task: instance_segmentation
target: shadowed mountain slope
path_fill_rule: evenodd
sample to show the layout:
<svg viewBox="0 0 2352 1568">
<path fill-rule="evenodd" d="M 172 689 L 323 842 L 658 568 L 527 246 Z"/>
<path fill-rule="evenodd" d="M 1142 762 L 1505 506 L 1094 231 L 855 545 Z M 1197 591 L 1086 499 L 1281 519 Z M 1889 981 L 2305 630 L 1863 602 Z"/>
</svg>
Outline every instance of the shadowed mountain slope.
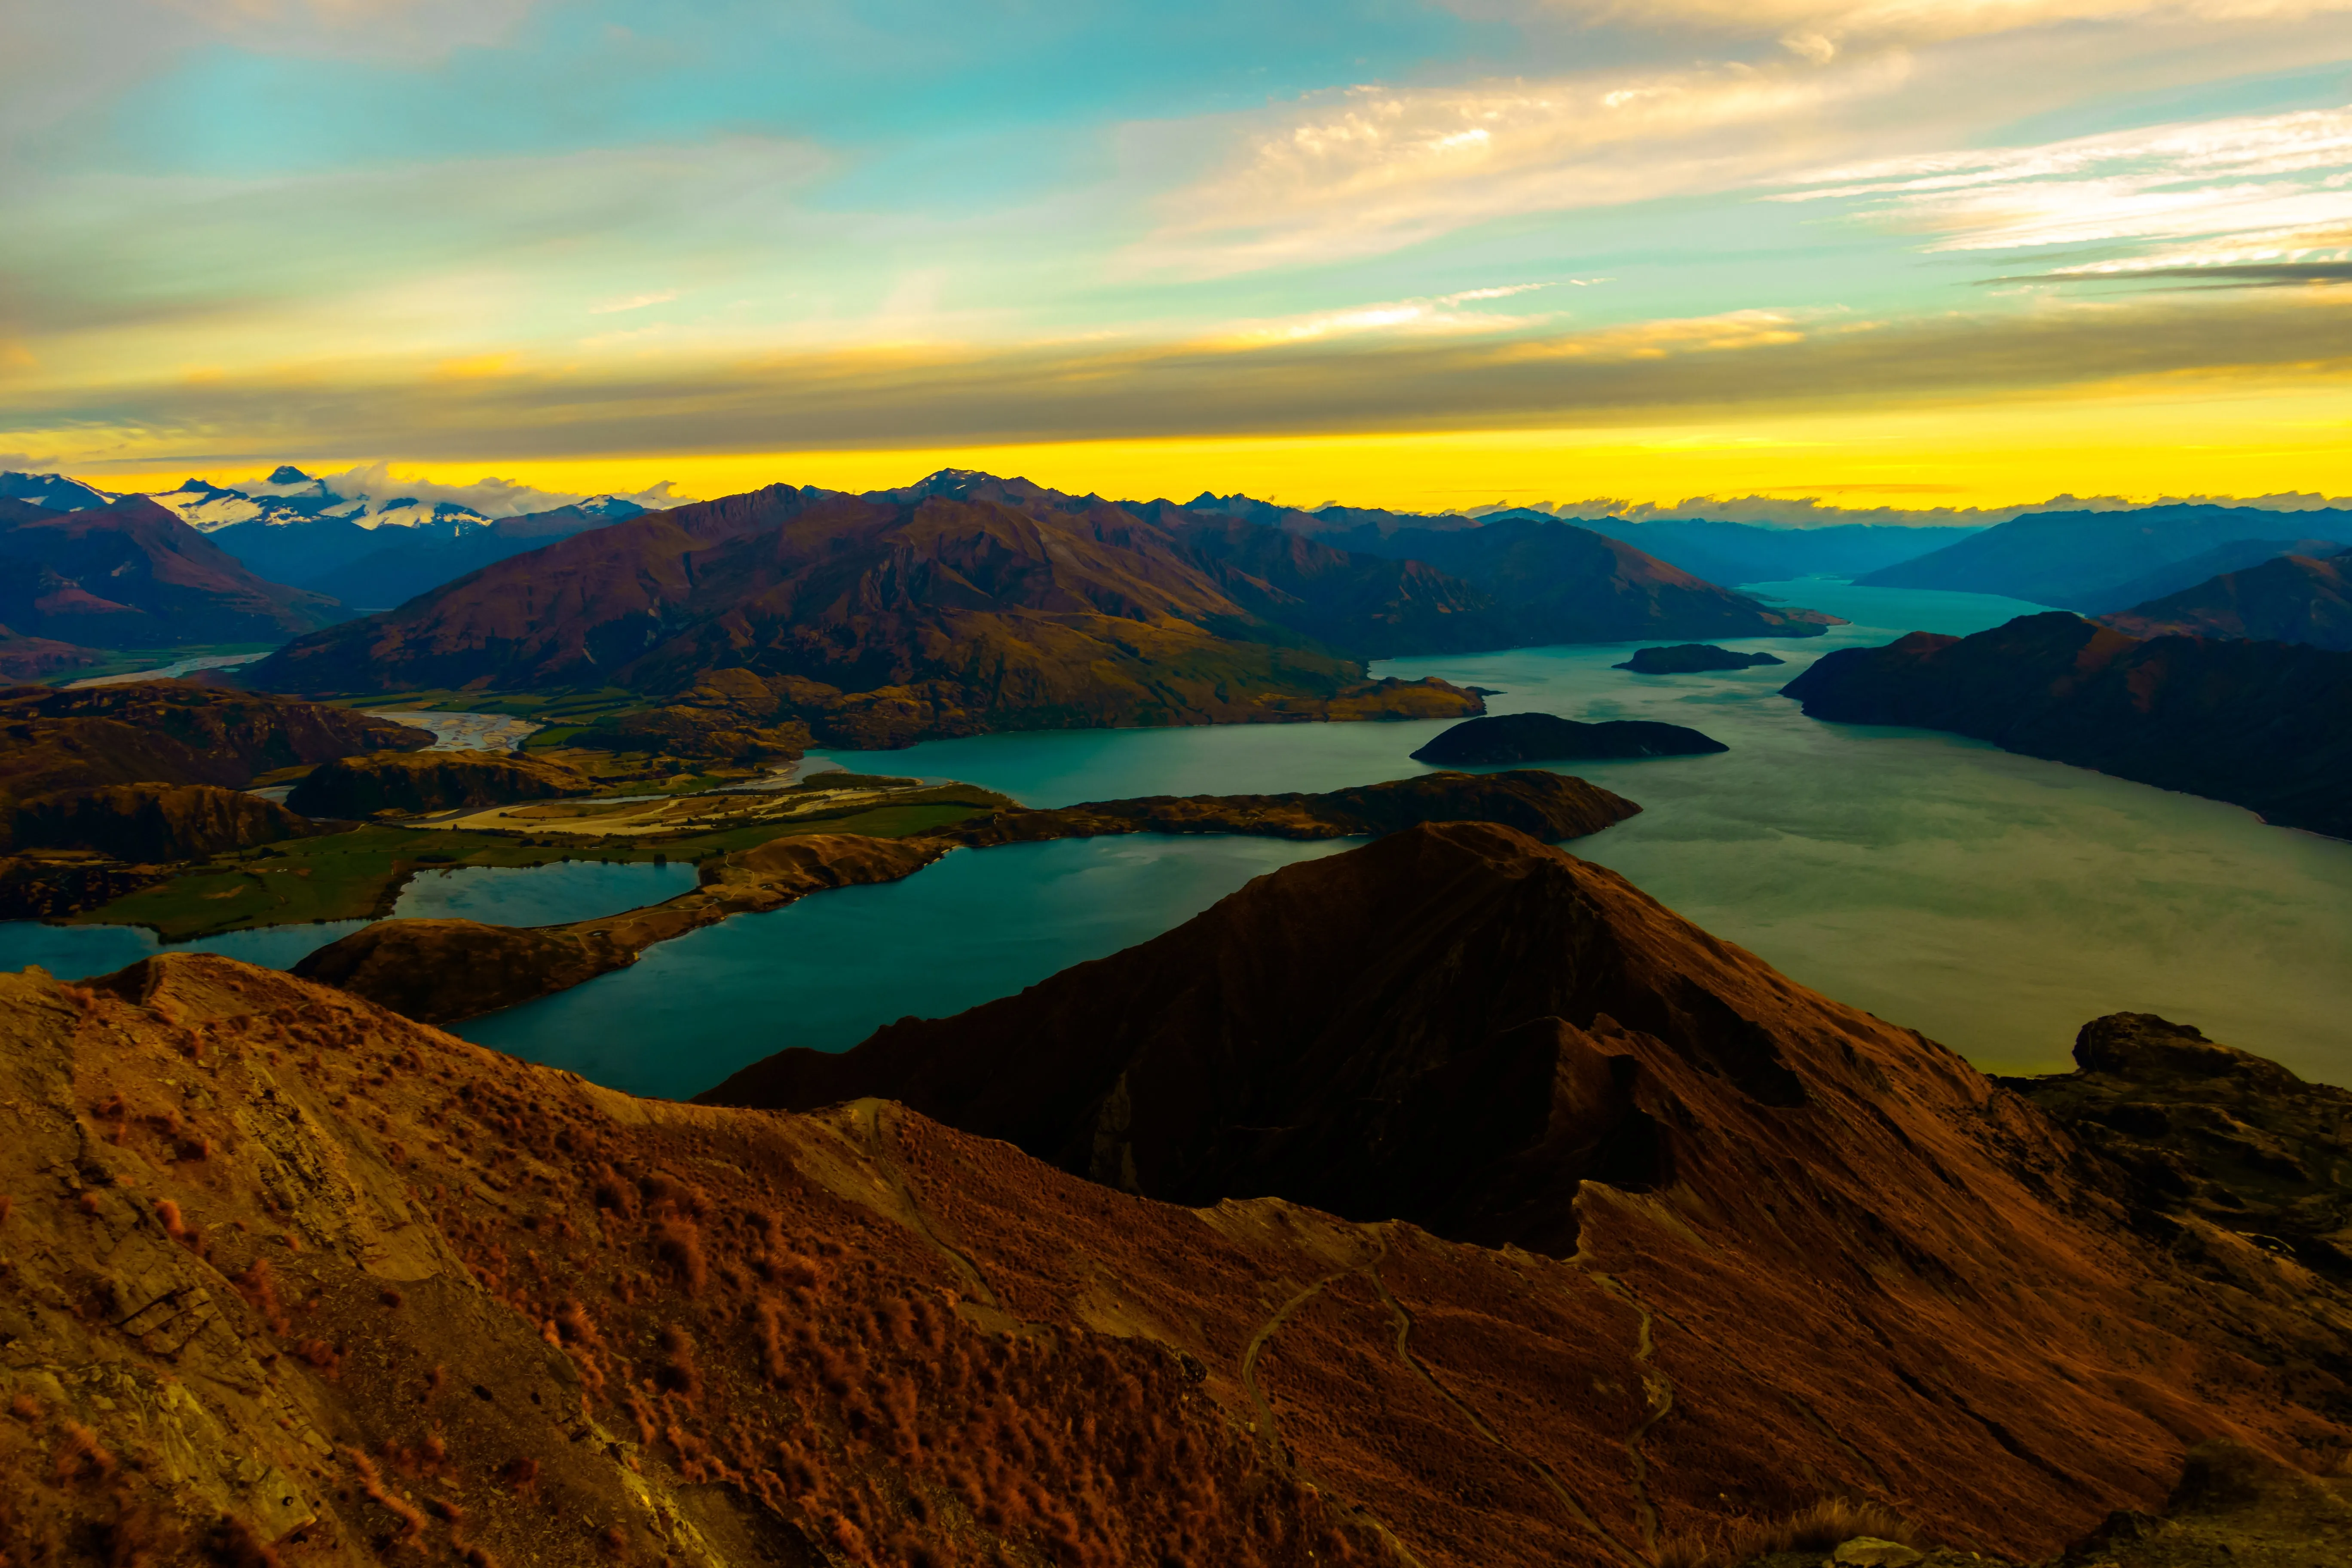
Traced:
<svg viewBox="0 0 2352 1568">
<path fill-rule="evenodd" d="M 1843 649 L 1825 656 L 1781 689 L 1814 718 L 1854 723 L 1906 725 L 1956 731 L 2018 752 L 2247 806 L 2273 823 L 2352 837 L 2352 655 L 2282 643 L 2159 637 L 2143 641 L 2061 611 L 2021 618 L 1965 638 L 1916 632 L 1882 647 Z"/>
<path fill-rule="evenodd" d="M 1510 618 L 1516 642 L 1532 644 L 1656 639 L 1819 636 L 1839 620 L 1816 611 L 1770 606 L 1670 565 L 1618 539 L 1548 518 L 1518 517 L 1459 530 L 1401 529 L 1383 533 L 1371 527 L 1327 536 L 1327 542 L 1360 551 L 1421 561 L 1488 593 Z"/>
<path fill-rule="evenodd" d="M 2352 545 L 2352 511 L 2319 510 L 2290 512 L 2197 504 L 2181 504 L 2106 512 L 2046 512 L 2027 514 L 1939 550 L 1860 577 L 1861 585 L 1989 593 L 2095 614 L 2119 610 L 2160 592 L 2195 583 L 2219 566 L 2157 586 L 2151 574 L 2216 552 L 2297 538 L 2329 539 Z"/>
<path fill-rule="evenodd" d="M 22 635 L 99 647 L 157 647 L 193 642 L 273 641 L 322 626 L 341 616 L 341 606 L 330 598 L 264 579 L 166 510 L 142 496 L 62 513 L 22 500 L 0 500 L 0 620 Z"/>
<path fill-rule="evenodd" d="M 782 487 L 635 518 L 492 565 L 399 608 L 290 645 L 252 673 L 252 683 L 274 689 L 342 690 L 476 685 L 515 689 L 591 683 L 656 692 L 684 691 L 710 670 L 746 668 L 768 685 L 779 708 L 767 722 L 799 717 L 824 741 L 873 746 L 994 730 L 1381 716 L 1455 717 L 1479 710 L 1475 699 L 1443 685 L 1367 683 L 1361 667 L 1276 615 L 1297 595 L 1188 548 L 1183 540 L 1100 500 L 1034 500 L 983 476 L 947 475 L 908 491 L 857 497 Z M 1325 632 L 1434 618 L 1396 600 L 1423 587 L 1416 574 L 1378 563 L 1339 574 L 1348 600 L 1299 617 Z"/>
<path fill-rule="evenodd" d="M 2228 572 L 2184 590 L 2101 618 L 2102 623 L 2137 638 L 2173 635 L 2299 643 L 2339 652 L 2352 651 L 2352 584 L 2347 584 L 2347 571 L 2352 571 L 2352 552 L 2318 559 L 2301 553 L 2283 554 L 2242 571 Z"/>
<path fill-rule="evenodd" d="M 2327 1332 L 2302 1312 L 2180 1272 L 2078 1196 L 2066 1135 L 1918 1038 L 1801 993 L 1567 858 L 1487 828 L 1402 835 L 1352 860 L 1481 840 L 1507 864 L 1538 857 L 1620 912 L 1582 948 L 1593 971 L 1665 959 L 1697 966 L 1655 1036 L 1633 1024 L 1557 1022 L 1552 1085 L 1531 1098 L 1562 1130 L 1649 1115 L 1673 1173 L 1648 1193 L 1588 1179 L 1572 1198 L 1573 1257 L 1481 1249 L 1390 1220 L 1353 1223 L 1274 1198 L 1187 1210 L 1112 1191 L 885 1103 L 792 1116 L 635 1100 L 414 1025 L 330 989 L 206 954 L 156 958 L 86 987 L 0 975 L 0 1189 L 6 1192 L 0 1544 L 16 1561 L 300 1563 L 465 1562 L 1181 1568 L 1635 1568 L 1651 1552 L 1836 1495 L 1895 1503 L 1930 1537 L 2010 1555 L 2043 1557 L 2116 1507 L 2155 1507 L 2193 1441 L 2218 1436 L 2315 1468 L 2342 1450 Z M 1785 1054 L 1803 1103 L 1769 1105 L 1707 1068 L 1698 1034 L 1748 1079 L 1766 1048 Z M 1700 997 L 1756 1012 L 1744 1052 Z"/>
</svg>

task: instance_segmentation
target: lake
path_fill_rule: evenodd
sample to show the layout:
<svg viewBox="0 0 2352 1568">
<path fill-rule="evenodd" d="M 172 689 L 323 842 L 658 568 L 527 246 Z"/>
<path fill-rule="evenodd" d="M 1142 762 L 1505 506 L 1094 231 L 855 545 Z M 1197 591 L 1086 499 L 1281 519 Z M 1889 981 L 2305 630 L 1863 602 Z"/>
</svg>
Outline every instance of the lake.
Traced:
<svg viewBox="0 0 2352 1568">
<path fill-rule="evenodd" d="M 2351 1082 L 2352 845 L 2264 826 L 2247 812 L 1933 733 L 1811 721 L 1776 689 L 1822 653 L 1921 629 L 1966 634 L 2042 607 L 1989 596 L 1869 589 L 1813 580 L 1750 587 L 1853 620 L 1821 639 L 1730 641 L 1789 663 L 1722 674 L 1645 678 L 1611 668 L 1634 644 L 1385 661 L 1375 671 L 1498 688 L 1491 710 L 1663 720 L 1704 730 L 1733 748 L 1720 756 L 1578 765 L 1572 770 L 1643 804 L 1643 815 L 1570 847 L 1808 985 L 1946 1042 L 1991 1071 L 2063 1070 L 2079 1025 L 2112 1010 L 2156 1011 L 2323 1079 Z M 1022 989 L 1063 967 L 1149 938 L 1277 865 L 1350 846 L 1154 837 L 960 852 L 902 883 L 819 895 L 779 911 L 709 927 L 574 991 L 459 1026 L 468 1037 L 637 1092 L 688 1094 L 785 1045 L 840 1050 L 901 1016 L 939 1016 Z M 1419 721 L 1000 734 L 877 753 L 821 752 L 856 770 L 957 778 L 1044 806 L 1138 795 L 1323 790 L 1424 772 L 1406 755 L 1444 725 Z"/>
<path fill-rule="evenodd" d="M 394 907 L 394 915 L 408 918 L 460 918 L 509 925 L 552 924 L 588 919 L 667 900 L 697 885 L 693 866 L 572 860 L 531 868 L 455 868 L 421 871 L 405 885 Z M 274 968 L 289 969 L 311 952 L 371 922 L 356 920 L 240 930 L 165 948 L 147 928 L 107 925 L 51 926 L 37 921 L 0 921 L 0 972 L 37 964 L 65 980 L 79 980 L 115 970 L 161 951 L 207 951 Z"/>
</svg>

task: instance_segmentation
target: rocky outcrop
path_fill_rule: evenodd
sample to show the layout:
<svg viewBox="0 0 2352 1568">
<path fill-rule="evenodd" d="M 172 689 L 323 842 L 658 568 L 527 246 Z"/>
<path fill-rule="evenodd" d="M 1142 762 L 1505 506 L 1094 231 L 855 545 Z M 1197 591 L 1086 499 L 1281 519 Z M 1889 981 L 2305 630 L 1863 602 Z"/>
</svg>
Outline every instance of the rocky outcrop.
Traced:
<svg viewBox="0 0 2352 1568">
<path fill-rule="evenodd" d="M 9 825 L 10 843 L 0 847 L 91 849 L 125 861 L 155 862 L 183 861 L 320 832 L 311 821 L 274 802 L 214 784 L 108 784 L 36 796 L 19 804 Z"/>
<path fill-rule="evenodd" d="M 975 846 L 1141 832 L 1240 834 L 1297 839 L 1322 839 L 1381 834 L 1428 822 L 1496 821 L 1549 842 L 1584 837 L 1639 813 L 1638 805 L 1582 780 L 1547 772 L 1514 771 L 1491 775 L 1439 773 L 1324 794 L 1180 797 L 1160 796 L 1088 803 L 1048 810 L 1007 809 L 984 819 L 936 831 L 930 836 Z"/>
<path fill-rule="evenodd" d="M 0 688 L 0 804 L 54 792 L 136 783 L 199 784 L 242 789 L 263 773 L 364 752 L 429 746 L 431 733 L 348 710 L 282 697 L 209 689 L 190 682 L 158 680 L 67 690 L 38 687 Z"/>
<path fill-rule="evenodd" d="M 2208 1040 L 2198 1028 L 2143 1014 L 2117 1014 L 2084 1025 L 2074 1047 L 2076 1071 L 2061 1076 L 2001 1079 L 2069 1129 L 2095 1156 L 2089 1168 L 2127 1205 L 2140 1229 L 2192 1266 L 2239 1284 L 2237 1264 L 2251 1248 L 2289 1258 L 2340 1288 L 2352 1283 L 2352 1090 L 2305 1081 L 2274 1062 Z"/>
<path fill-rule="evenodd" d="M 478 1016 L 575 985 L 634 961 L 637 954 L 602 933 L 509 928 L 450 918 L 379 921 L 310 954 L 293 968 L 295 974 L 352 993 L 421 1023 L 443 1024 Z"/>
<path fill-rule="evenodd" d="M 1781 689 L 1814 718 L 1848 722 L 1952 730 L 2021 752 L 2247 806 L 2272 822 L 2345 837 L 2352 832 L 2352 655 L 2284 644 L 2164 637 L 2143 641 L 2062 612 L 2023 617 L 1966 638 L 1916 632 L 1880 648 L 1843 649 L 1825 656 Z"/>
<path fill-rule="evenodd" d="M 1540 713 L 1523 713 L 1475 719 L 1453 726 L 1411 754 L 1414 760 L 1443 766 L 1479 766 L 1536 762 L 1614 760 L 1709 754 L 1729 750 L 1696 729 L 1650 721 L 1614 721 L 1589 723 Z"/>
<path fill-rule="evenodd" d="M 1644 674 L 1675 674 L 1740 669 L 1757 667 L 1783 665 L 1786 661 L 1766 653 L 1739 654 L 1706 643 L 1639 648 L 1629 659 L 1611 667 Z"/>
<path fill-rule="evenodd" d="M 2297 643 L 2340 652 L 2352 650 L 2352 552 L 2320 558 L 2296 553 L 2283 554 L 2248 569 L 2222 574 L 2179 592 L 2100 618 L 2103 624 L 2139 639 L 2162 636 L 2237 638 Z"/>
<path fill-rule="evenodd" d="M 0 500 L 0 620 L 27 636 L 106 647 L 158 647 L 194 642 L 271 642 L 329 624 L 342 614 L 335 600 L 259 578 L 217 545 L 146 496 L 131 496 L 78 510 L 59 511 L 23 501 Z"/>
<path fill-rule="evenodd" d="M 310 815 L 360 819 L 385 812 L 412 815 L 587 794 L 596 787 L 594 781 L 572 767 L 546 758 L 523 753 L 467 751 L 428 751 L 420 752 L 387 752 L 336 759 L 313 769 L 288 795 L 289 806 Z"/>
</svg>

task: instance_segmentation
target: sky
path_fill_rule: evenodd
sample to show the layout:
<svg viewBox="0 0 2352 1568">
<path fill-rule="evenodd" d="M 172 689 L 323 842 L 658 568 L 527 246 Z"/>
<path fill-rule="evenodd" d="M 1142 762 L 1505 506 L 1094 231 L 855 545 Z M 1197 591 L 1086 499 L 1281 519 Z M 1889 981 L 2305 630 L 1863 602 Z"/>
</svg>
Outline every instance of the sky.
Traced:
<svg viewBox="0 0 2352 1568">
<path fill-rule="evenodd" d="M 0 468 L 63 468 L 115 489 L 370 464 L 429 481 L 717 495 L 780 480 L 867 489 L 958 465 L 1127 497 L 1223 492 L 1422 510 L 1607 497 L 1633 506 L 1738 496 L 1932 513 L 2052 497 L 2352 491 L 2352 0 L 26 0 L 0 16 Z"/>
</svg>

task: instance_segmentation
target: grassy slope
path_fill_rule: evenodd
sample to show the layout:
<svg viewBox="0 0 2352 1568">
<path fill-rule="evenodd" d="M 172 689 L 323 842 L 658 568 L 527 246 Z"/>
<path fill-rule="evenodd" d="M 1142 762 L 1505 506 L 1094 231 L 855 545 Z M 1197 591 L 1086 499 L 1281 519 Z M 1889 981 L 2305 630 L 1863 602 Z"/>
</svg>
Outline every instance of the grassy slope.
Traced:
<svg viewBox="0 0 2352 1568">
<path fill-rule="evenodd" d="M 517 867 L 580 859 L 648 862 L 657 858 L 697 862 L 782 837 L 825 831 L 898 838 L 984 814 L 998 802 L 986 792 L 944 785 L 886 804 L 851 805 L 784 823 L 771 822 L 681 836 L 593 838 L 571 835 L 545 837 L 374 826 L 329 837 L 293 840 L 226 858 L 77 917 L 68 923 L 148 925 L 164 941 L 184 941 L 247 928 L 386 916 L 409 877 L 422 865 Z"/>
</svg>

